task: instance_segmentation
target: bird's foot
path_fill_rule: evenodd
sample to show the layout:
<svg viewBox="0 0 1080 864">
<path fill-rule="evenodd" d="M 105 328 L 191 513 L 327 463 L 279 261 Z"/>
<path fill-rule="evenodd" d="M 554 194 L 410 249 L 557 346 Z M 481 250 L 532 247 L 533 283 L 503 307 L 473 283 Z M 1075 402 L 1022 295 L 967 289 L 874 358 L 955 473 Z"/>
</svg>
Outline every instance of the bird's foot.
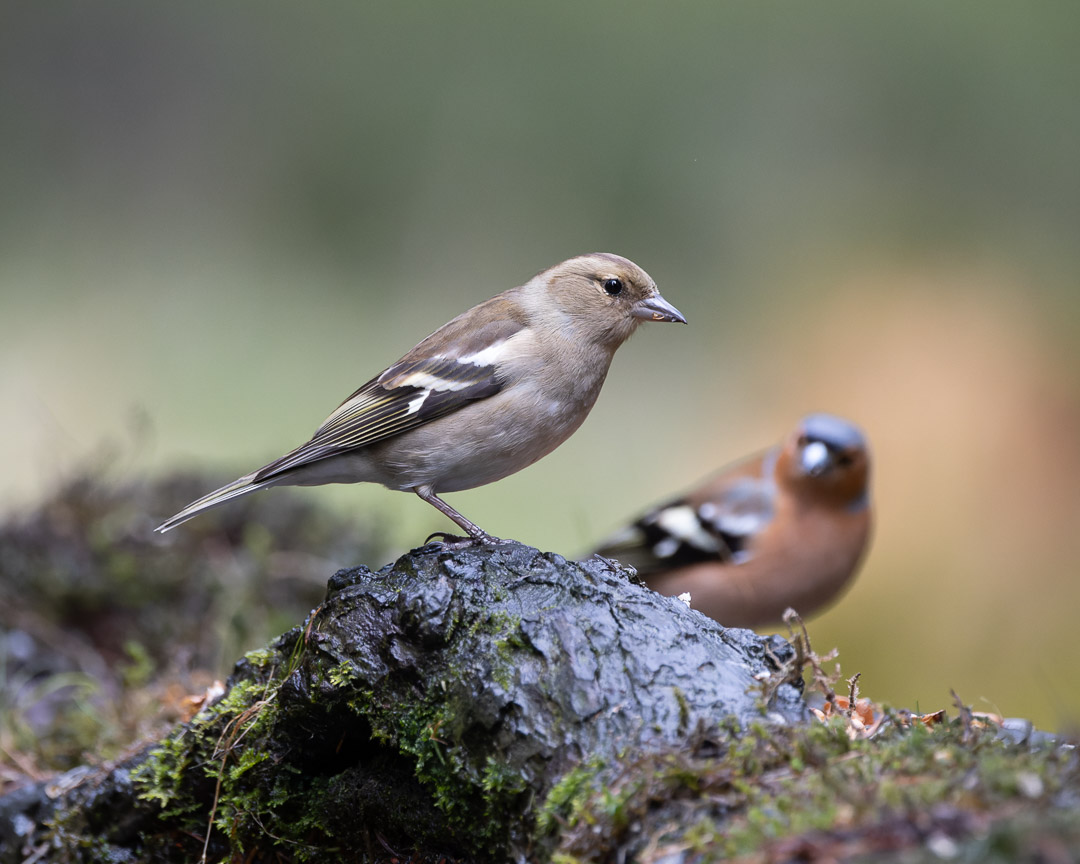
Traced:
<svg viewBox="0 0 1080 864">
<path fill-rule="evenodd" d="M 475 535 L 466 536 L 456 535 L 441 531 L 437 531 L 429 535 L 425 541 L 425 545 L 437 545 L 445 549 L 455 550 L 467 548 L 471 546 L 502 545 L 514 542 L 492 536 L 482 531 Z M 441 538 L 433 542 L 433 538 Z"/>
</svg>

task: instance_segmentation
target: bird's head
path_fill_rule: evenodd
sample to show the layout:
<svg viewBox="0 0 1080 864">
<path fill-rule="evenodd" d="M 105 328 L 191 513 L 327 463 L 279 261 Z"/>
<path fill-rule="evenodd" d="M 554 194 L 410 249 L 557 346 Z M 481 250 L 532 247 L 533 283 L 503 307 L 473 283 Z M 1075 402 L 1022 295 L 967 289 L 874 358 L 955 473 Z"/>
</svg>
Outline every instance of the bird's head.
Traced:
<svg viewBox="0 0 1080 864">
<path fill-rule="evenodd" d="M 786 442 L 779 458 L 778 471 L 790 485 L 804 494 L 846 509 L 856 510 L 869 506 L 869 479 L 870 461 L 868 445 L 862 431 L 852 423 L 830 414 L 818 413 L 804 417 Z"/>
<path fill-rule="evenodd" d="M 582 338 L 615 348 L 629 337 L 642 321 L 687 322 L 682 314 L 660 295 L 655 283 L 648 273 L 628 259 L 609 253 L 591 253 L 566 260 L 538 274 L 531 283 L 542 286 L 546 297 L 552 304 L 556 319 L 560 319 Z"/>
</svg>

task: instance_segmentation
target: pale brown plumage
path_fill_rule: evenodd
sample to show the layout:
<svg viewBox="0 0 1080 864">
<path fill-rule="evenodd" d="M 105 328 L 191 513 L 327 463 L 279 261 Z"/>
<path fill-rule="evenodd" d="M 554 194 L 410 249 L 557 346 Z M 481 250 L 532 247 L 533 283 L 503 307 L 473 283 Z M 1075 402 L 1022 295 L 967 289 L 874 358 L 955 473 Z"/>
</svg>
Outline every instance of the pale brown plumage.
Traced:
<svg viewBox="0 0 1080 864">
<path fill-rule="evenodd" d="M 438 493 L 463 490 L 493 482 L 528 466 L 556 448 L 580 426 L 596 401 L 614 353 L 643 320 L 686 322 L 682 315 L 661 296 L 650 276 L 630 260 L 604 252 L 572 258 L 540 273 L 524 285 L 509 289 L 454 318 L 345 400 L 316 431 L 312 439 L 286 455 L 188 505 L 156 529 L 164 532 L 203 511 L 251 491 L 277 485 L 319 485 L 327 483 L 377 482 L 395 490 L 412 491 L 456 522 L 475 541 L 495 540 L 439 498 Z"/>
</svg>

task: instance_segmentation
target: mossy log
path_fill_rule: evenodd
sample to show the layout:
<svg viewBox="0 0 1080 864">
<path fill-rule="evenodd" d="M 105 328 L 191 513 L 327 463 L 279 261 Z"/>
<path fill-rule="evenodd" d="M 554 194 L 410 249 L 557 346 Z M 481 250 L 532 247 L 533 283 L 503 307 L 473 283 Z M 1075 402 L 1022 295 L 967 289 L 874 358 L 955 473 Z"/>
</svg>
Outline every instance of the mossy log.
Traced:
<svg viewBox="0 0 1080 864">
<path fill-rule="evenodd" d="M 0 801 L 0 860 L 57 861 L 338 860 L 389 860 L 395 853 L 412 854 L 412 860 L 537 861 L 550 857 L 570 800 L 586 774 L 592 783 L 638 760 L 679 747 L 703 730 L 731 735 L 764 717 L 779 725 L 804 718 L 800 676 L 782 680 L 794 651 L 785 640 L 721 627 L 675 599 L 662 597 L 637 583 L 632 572 L 602 558 L 577 563 L 518 544 L 452 550 L 433 543 L 376 572 L 363 567 L 339 572 L 331 579 L 325 601 L 305 623 L 239 662 L 224 694 L 168 737 L 118 764 L 80 775 L 70 788 L 27 788 Z"/>
</svg>

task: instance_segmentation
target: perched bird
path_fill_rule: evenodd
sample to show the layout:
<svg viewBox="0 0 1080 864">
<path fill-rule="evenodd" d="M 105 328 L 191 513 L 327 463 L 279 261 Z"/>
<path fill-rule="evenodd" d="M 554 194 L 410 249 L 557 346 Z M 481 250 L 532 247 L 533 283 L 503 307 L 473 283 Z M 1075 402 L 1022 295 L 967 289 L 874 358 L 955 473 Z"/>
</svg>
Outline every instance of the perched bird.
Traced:
<svg viewBox="0 0 1080 864">
<path fill-rule="evenodd" d="M 643 321 L 686 322 L 681 313 L 660 295 L 652 278 L 633 262 L 613 254 L 595 253 L 571 258 L 461 314 L 420 342 L 397 362 L 358 389 L 327 418 L 307 443 L 257 470 L 197 500 L 158 527 L 162 533 L 205 510 L 255 490 L 280 485 L 375 482 L 397 490 L 414 492 L 460 526 L 473 542 L 497 541 L 437 496 L 494 482 L 530 465 L 556 448 L 581 425 L 597 398 L 615 351 Z"/>
<path fill-rule="evenodd" d="M 632 565 L 652 588 L 667 595 L 689 593 L 692 606 L 727 626 L 749 627 L 779 623 L 788 606 L 808 615 L 831 601 L 851 580 L 864 554 L 871 527 L 868 445 L 860 429 L 845 420 L 825 413 L 805 416 L 783 444 L 722 470 L 687 495 L 653 509 L 599 548 L 598 554 Z"/>
</svg>

